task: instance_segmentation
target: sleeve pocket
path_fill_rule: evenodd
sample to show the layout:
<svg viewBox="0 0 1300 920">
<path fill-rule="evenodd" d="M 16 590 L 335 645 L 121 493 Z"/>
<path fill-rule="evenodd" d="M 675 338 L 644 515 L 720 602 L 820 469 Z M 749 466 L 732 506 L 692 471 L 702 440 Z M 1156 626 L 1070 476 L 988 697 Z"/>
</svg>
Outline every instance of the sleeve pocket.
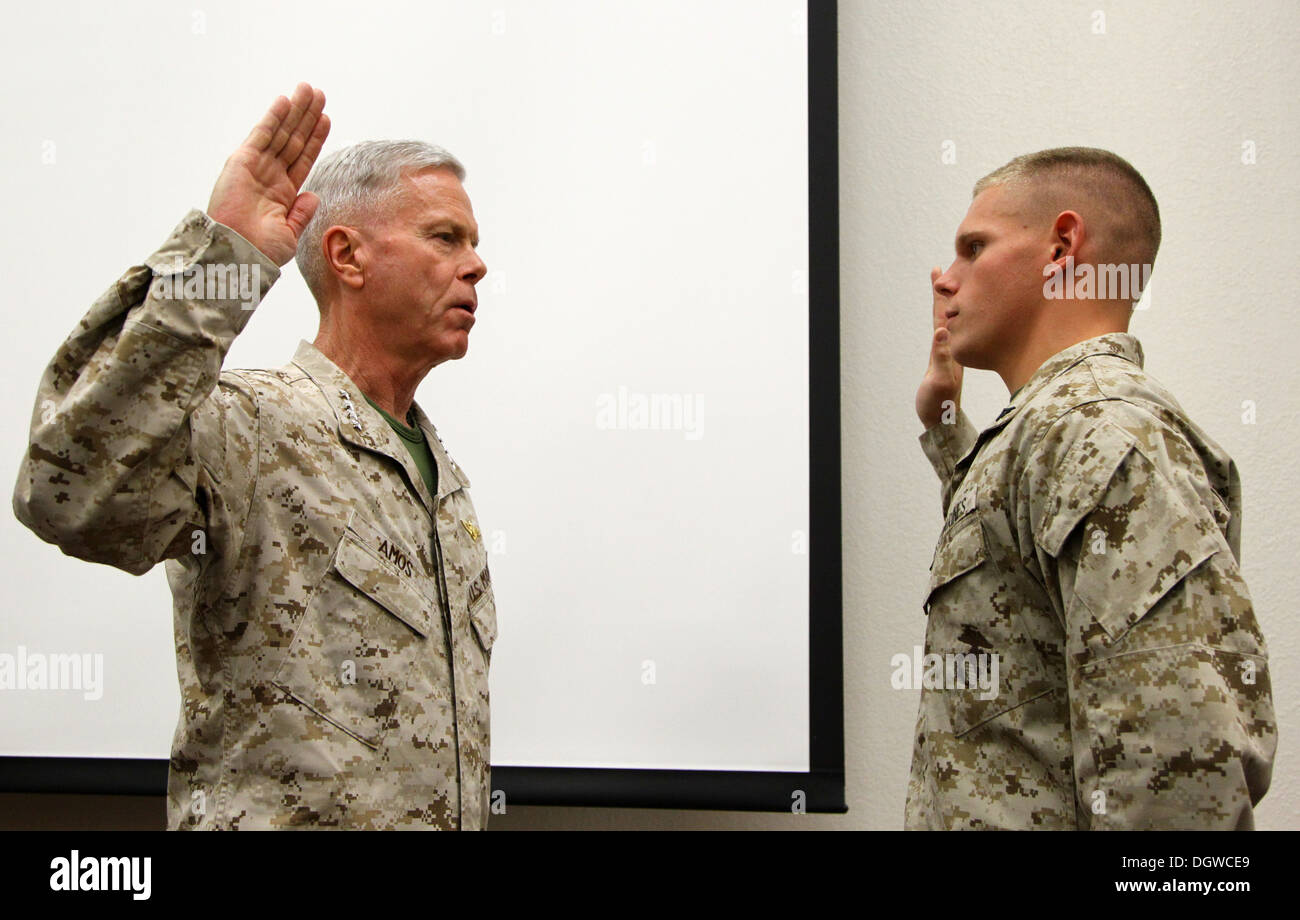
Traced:
<svg viewBox="0 0 1300 920">
<path fill-rule="evenodd" d="M 1072 560 L 1075 564 L 1073 584 L 1061 584 L 1067 619 L 1076 619 L 1082 607 L 1102 628 L 1113 643 L 1144 616 L 1176 584 L 1219 549 L 1214 520 L 1208 514 L 1198 515 L 1181 500 L 1175 487 L 1140 450 L 1133 435 L 1105 421 L 1069 452 L 1052 475 L 1053 485 L 1041 517 L 1035 523 L 1035 539 L 1042 550 L 1062 562 L 1062 575 Z M 1077 532 L 1078 560 L 1063 558 L 1067 540 Z"/>
<path fill-rule="evenodd" d="M 1053 557 L 1059 556 L 1066 540 L 1084 518 L 1095 509 L 1105 496 L 1117 471 L 1135 445 L 1135 439 L 1130 433 L 1105 421 L 1077 443 L 1049 475 L 1051 484 L 1045 502 L 1035 506 L 1034 536 L 1037 544 Z"/>
</svg>

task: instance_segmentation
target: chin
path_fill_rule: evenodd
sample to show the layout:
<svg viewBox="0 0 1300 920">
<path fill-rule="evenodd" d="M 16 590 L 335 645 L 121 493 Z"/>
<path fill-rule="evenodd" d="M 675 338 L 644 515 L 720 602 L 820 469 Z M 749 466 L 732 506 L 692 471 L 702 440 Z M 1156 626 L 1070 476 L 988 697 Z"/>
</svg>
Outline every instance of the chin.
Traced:
<svg viewBox="0 0 1300 920">
<path fill-rule="evenodd" d="M 458 347 L 446 348 L 446 347 L 431 349 L 426 353 L 429 357 L 429 368 L 431 369 L 440 365 L 448 361 L 457 360 L 465 356 L 467 352 L 467 346 L 462 345 Z"/>
<path fill-rule="evenodd" d="M 949 330 L 949 341 L 948 346 L 953 359 L 958 363 L 964 366 L 969 366 L 968 359 L 970 356 L 965 341 L 952 334 L 952 330 Z"/>
<path fill-rule="evenodd" d="M 954 337 L 950 342 L 950 351 L 954 360 L 963 367 L 977 369 L 987 369 L 988 365 L 986 357 L 982 356 L 978 349 L 972 348 L 968 343 L 959 343 Z"/>
</svg>

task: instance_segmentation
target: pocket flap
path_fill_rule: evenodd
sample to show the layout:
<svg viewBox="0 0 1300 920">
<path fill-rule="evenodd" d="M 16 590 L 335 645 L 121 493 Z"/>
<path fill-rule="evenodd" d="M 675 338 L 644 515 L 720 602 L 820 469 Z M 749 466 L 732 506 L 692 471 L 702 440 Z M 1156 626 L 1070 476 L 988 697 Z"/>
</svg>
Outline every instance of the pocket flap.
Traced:
<svg viewBox="0 0 1300 920">
<path fill-rule="evenodd" d="M 1170 590 L 1223 546 L 1212 512 L 1202 508 L 1191 509 L 1181 500 L 1173 484 L 1159 472 L 1140 450 L 1134 450 L 1117 472 L 1108 490 L 1084 521 L 1067 616 L 1077 618 L 1082 606 L 1114 643 L 1155 607 Z"/>
<path fill-rule="evenodd" d="M 934 594 L 950 582 L 979 566 L 987 559 L 987 552 L 978 513 L 970 513 L 946 530 L 940 537 L 932 563 L 925 607 L 928 614 Z"/>
<path fill-rule="evenodd" d="M 490 651 L 497 638 L 497 619 L 489 569 L 485 566 L 483 571 L 468 587 L 469 607 L 469 614 L 474 629 L 485 652 Z"/>
<path fill-rule="evenodd" d="M 1094 510 L 1104 497 L 1117 470 L 1134 447 L 1136 440 L 1132 434 L 1105 420 L 1080 438 L 1053 470 L 1049 471 L 1050 488 L 1037 520 L 1033 521 L 1035 539 L 1038 545 L 1051 556 L 1058 557 L 1065 542 L 1081 521 Z"/>
<path fill-rule="evenodd" d="M 429 611 L 433 602 L 407 583 L 406 579 L 386 562 L 368 550 L 350 533 L 346 533 L 339 546 L 335 561 L 335 568 L 342 577 L 360 591 L 367 595 L 423 637 L 429 634 Z"/>
</svg>

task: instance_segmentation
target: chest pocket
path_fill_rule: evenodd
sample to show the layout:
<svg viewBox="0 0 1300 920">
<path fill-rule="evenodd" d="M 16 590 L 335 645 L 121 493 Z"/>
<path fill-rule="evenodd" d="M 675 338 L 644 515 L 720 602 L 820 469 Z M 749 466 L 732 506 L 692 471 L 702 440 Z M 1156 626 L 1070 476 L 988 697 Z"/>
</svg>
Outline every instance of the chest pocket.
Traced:
<svg viewBox="0 0 1300 920">
<path fill-rule="evenodd" d="M 486 656 L 490 659 L 491 650 L 497 638 L 497 619 L 490 571 L 485 558 L 481 574 L 472 580 L 467 588 L 468 613 L 475 635 Z"/>
<path fill-rule="evenodd" d="M 955 519 L 942 533 L 932 560 L 927 598 L 925 607 L 928 614 L 935 594 L 955 580 L 983 564 L 987 559 L 987 552 L 978 515 L 973 506 L 971 510 Z"/>
<path fill-rule="evenodd" d="M 979 508 L 974 492 L 967 492 L 966 508 L 959 508 L 940 537 L 932 564 L 925 608 L 928 616 L 924 659 L 921 664 L 923 703 L 929 726 L 959 736 L 1003 714 L 1015 710 L 1051 689 L 1043 662 L 1020 616 L 1025 599 L 1017 595 L 1016 583 L 1005 578 L 990 557 L 982 515 L 992 512 Z"/>
<path fill-rule="evenodd" d="M 429 635 L 437 603 L 422 587 L 423 579 L 410 577 L 362 536 L 376 532 L 371 524 L 353 519 L 342 536 L 331 565 L 312 594 L 287 653 L 272 682 L 325 719 L 373 749 L 379 747 L 384 732 L 401 724 L 401 702 L 428 696 L 431 646 Z"/>
<path fill-rule="evenodd" d="M 466 487 L 454 491 L 445 498 L 439 510 L 439 538 L 458 630 L 462 615 L 466 615 L 486 663 L 497 638 L 497 617 L 486 543 Z M 468 481 L 459 467 L 452 467 L 457 479 L 466 486 Z"/>
</svg>

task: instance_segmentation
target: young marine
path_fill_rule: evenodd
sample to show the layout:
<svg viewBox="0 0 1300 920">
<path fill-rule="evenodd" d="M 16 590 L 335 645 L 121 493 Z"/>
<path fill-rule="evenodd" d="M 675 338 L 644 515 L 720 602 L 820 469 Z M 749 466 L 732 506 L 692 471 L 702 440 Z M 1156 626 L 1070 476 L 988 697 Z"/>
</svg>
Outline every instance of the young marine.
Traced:
<svg viewBox="0 0 1300 920">
<path fill-rule="evenodd" d="M 1228 455 L 1190 420 L 1168 391 L 1143 371 L 1143 351 L 1127 326 L 1160 244 L 1157 201 L 1141 175 L 1120 156 L 1092 148 L 1060 148 L 1021 156 L 980 180 L 956 238 L 956 258 L 947 270 L 932 269 L 933 327 L 929 365 L 916 397 L 923 450 L 941 479 L 944 521 L 930 572 L 925 652 L 942 656 L 997 656 L 996 692 L 922 689 L 906 809 L 907 828 L 1252 828 L 1253 809 L 1268 788 L 1277 737 L 1265 645 L 1240 569 L 1241 495 L 1237 470 Z M 978 434 L 959 407 L 965 367 L 997 371 L 1007 387 L 1011 403 Z"/>
</svg>

